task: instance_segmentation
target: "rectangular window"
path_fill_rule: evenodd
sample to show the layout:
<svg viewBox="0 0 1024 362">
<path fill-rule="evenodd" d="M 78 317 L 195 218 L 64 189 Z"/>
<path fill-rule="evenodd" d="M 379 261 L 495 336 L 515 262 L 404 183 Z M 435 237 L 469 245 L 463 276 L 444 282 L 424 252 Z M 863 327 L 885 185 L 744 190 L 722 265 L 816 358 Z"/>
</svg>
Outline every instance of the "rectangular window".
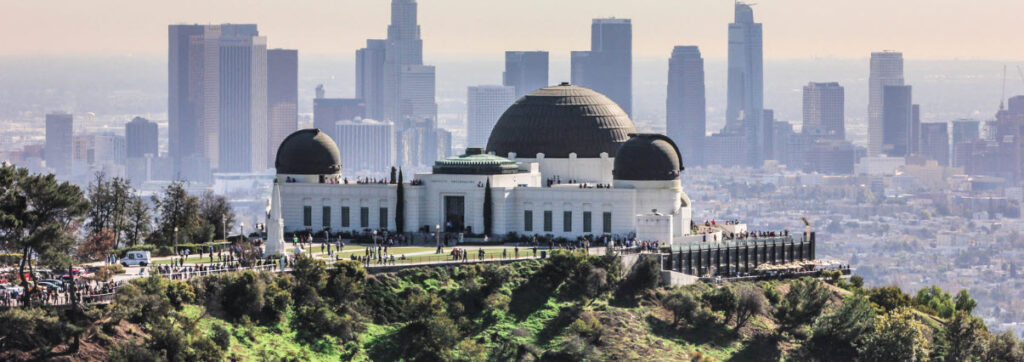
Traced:
<svg viewBox="0 0 1024 362">
<path fill-rule="evenodd" d="M 531 232 L 533 231 L 533 217 L 532 210 L 525 210 L 524 213 L 524 231 Z"/>
<path fill-rule="evenodd" d="M 381 229 L 385 229 L 385 231 L 388 227 L 388 209 L 386 208 L 380 208 L 379 211 L 379 228 Z"/>
<path fill-rule="evenodd" d="M 341 210 L 341 226 L 344 228 L 348 228 L 350 225 L 350 208 L 348 207 L 342 207 Z"/>
<path fill-rule="evenodd" d="M 303 222 L 305 227 L 310 228 L 312 225 L 312 207 L 310 206 L 304 206 L 303 209 Z"/>
<path fill-rule="evenodd" d="M 563 214 L 563 231 L 566 232 L 571 232 L 572 230 L 572 212 L 570 211 L 564 211 Z"/>
<path fill-rule="evenodd" d="M 583 214 L 583 231 L 584 233 L 588 233 L 592 232 L 592 222 L 591 218 L 592 216 L 590 211 L 584 211 Z"/>
<path fill-rule="evenodd" d="M 612 229 L 612 213 L 610 212 L 604 212 L 603 215 L 603 232 L 606 233 L 611 233 Z"/>
<path fill-rule="evenodd" d="M 360 210 L 360 227 L 363 228 L 368 228 L 369 226 L 369 208 L 367 207 L 361 207 Z"/>
<path fill-rule="evenodd" d="M 331 226 L 331 207 L 329 206 L 323 206 L 322 213 L 322 226 L 325 228 L 330 228 Z"/>
<path fill-rule="evenodd" d="M 553 216 L 552 211 L 548 210 L 544 212 L 544 231 L 547 232 L 551 232 L 553 229 Z"/>
</svg>

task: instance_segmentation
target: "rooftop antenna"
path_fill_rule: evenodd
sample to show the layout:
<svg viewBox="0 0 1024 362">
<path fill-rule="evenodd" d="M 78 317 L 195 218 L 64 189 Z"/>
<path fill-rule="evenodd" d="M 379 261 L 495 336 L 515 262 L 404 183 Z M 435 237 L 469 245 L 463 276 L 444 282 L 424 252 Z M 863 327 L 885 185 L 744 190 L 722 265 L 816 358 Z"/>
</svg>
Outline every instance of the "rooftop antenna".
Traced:
<svg viewBox="0 0 1024 362">
<path fill-rule="evenodd" d="M 1001 94 L 999 110 L 1002 111 L 1004 110 L 1005 91 L 1006 87 L 1006 66 L 1005 63 L 1003 69 L 1002 88 L 1002 92 Z"/>
</svg>

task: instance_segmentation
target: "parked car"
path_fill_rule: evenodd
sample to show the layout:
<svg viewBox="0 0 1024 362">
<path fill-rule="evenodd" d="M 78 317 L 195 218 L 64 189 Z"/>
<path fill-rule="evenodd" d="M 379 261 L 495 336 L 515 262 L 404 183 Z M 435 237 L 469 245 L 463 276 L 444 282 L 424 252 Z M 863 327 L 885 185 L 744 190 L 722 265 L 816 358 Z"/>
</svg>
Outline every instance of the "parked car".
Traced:
<svg viewBox="0 0 1024 362">
<path fill-rule="evenodd" d="M 141 266 L 143 267 L 147 266 L 151 263 L 150 252 L 148 251 L 129 251 L 124 258 L 121 259 L 121 263 L 124 267 L 133 266 Z"/>
<path fill-rule="evenodd" d="M 42 281 L 37 284 L 38 285 L 44 287 L 48 289 L 52 289 L 58 292 L 63 292 L 63 287 L 59 285 L 55 284 L 51 282 Z"/>
</svg>

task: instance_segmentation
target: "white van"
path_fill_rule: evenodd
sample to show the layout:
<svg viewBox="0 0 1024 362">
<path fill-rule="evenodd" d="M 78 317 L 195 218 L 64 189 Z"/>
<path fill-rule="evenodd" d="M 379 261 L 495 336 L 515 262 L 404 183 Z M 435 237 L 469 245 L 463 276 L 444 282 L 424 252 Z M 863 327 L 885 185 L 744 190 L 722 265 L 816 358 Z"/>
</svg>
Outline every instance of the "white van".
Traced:
<svg viewBox="0 0 1024 362">
<path fill-rule="evenodd" d="M 136 266 L 136 265 L 145 267 L 150 264 L 150 251 L 129 251 L 123 259 L 121 259 L 121 264 L 126 267 L 131 266 Z"/>
</svg>

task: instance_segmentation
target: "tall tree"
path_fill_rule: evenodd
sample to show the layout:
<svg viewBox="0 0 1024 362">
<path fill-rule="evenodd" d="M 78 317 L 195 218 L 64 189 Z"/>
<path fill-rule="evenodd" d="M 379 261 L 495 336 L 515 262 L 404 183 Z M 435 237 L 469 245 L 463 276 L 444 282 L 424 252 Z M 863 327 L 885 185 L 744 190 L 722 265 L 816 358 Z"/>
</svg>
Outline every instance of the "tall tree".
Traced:
<svg viewBox="0 0 1024 362">
<path fill-rule="evenodd" d="M 109 178 L 102 172 L 97 172 L 93 181 L 89 184 L 87 193 L 91 206 L 87 215 L 87 226 L 90 235 L 103 233 L 105 229 L 112 231 L 115 245 L 120 243 L 122 234 L 127 232 L 126 214 L 134 191 L 127 180 L 119 177 Z"/>
<path fill-rule="evenodd" d="M 484 233 L 485 235 L 489 235 L 492 233 L 493 215 L 493 202 L 491 192 L 491 183 L 488 177 L 485 187 L 484 194 L 483 211 Z"/>
<path fill-rule="evenodd" d="M 127 222 L 129 226 L 126 236 L 126 241 L 132 246 L 136 245 L 150 233 L 152 220 L 149 206 L 143 198 L 135 195 L 131 200 L 127 214 Z"/>
<path fill-rule="evenodd" d="M 825 356 L 838 361 L 852 361 L 857 358 L 859 349 L 864 345 L 865 340 L 873 330 L 876 317 L 874 308 L 866 296 L 858 294 L 845 297 L 843 303 L 828 314 L 824 315 L 816 320 L 812 328 L 813 334 L 808 344 L 808 348 L 814 355 Z"/>
<path fill-rule="evenodd" d="M 226 239 L 226 234 L 225 227 L 229 230 L 232 228 L 235 221 L 235 216 L 234 211 L 226 197 L 214 194 L 212 191 L 206 191 L 198 198 L 200 223 L 208 229 L 213 230 L 213 239 Z"/>
<path fill-rule="evenodd" d="M 162 195 L 153 195 L 153 201 L 159 214 L 157 222 L 157 244 L 166 246 L 174 244 L 177 237 L 193 235 L 199 226 L 199 209 L 197 197 L 189 196 L 182 181 L 175 181 L 166 187 Z"/>
<path fill-rule="evenodd" d="M 928 342 L 921 330 L 925 327 L 916 320 L 911 309 L 907 307 L 900 307 L 877 317 L 874 324 L 874 332 L 868 335 L 860 352 L 859 359 L 867 361 L 917 361 L 927 357 Z"/>
<path fill-rule="evenodd" d="M 405 228 L 404 212 L 405 206 L 405 200 L 403 180 L 403 175 L 401 170 L 399 170 L 398 175 L 396 193 L 395 222 L 396 231 L 400 233 L 404 232 Z"/>
<path fill-rule="evenodd" d="M 24 269 L 28 268 L 30 273 L 34 272 L 34 263 L 63 269 L 71 264 L 71 254 L 75 244 L 75 232 L 89 208 L 89 204 L 80 188 L 66 182 L 58 183 L 54 175 L 30 175 L 26 169 L 5 166 L 0 168 L 0 239 L 5 250 L 20 250 L 19 275 L 23 286 L 27 286 Z"/>
</svg>

